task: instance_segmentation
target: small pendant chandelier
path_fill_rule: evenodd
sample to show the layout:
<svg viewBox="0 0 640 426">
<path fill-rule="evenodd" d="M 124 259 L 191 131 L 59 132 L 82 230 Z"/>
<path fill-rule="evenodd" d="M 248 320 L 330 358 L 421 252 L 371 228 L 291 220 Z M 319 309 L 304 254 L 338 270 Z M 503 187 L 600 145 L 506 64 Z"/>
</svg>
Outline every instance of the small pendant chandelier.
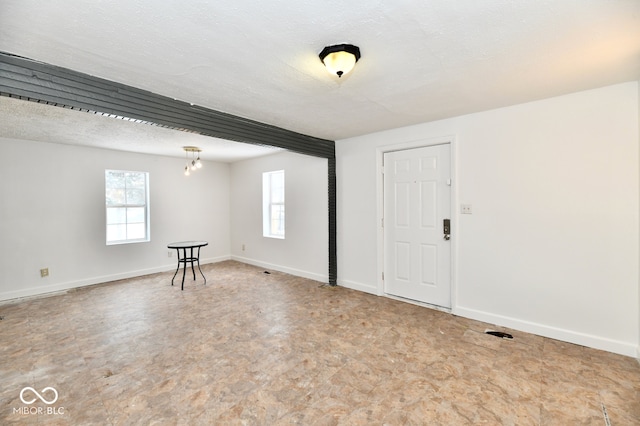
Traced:
<svg viewBox="0 0 640 426">
<path fill-rule="evenodd" d="M 185 176 L 189 176 L 191 171 L 194 171 L 198 169 L 202 168 L 202 163 L 200 159 L 200 154 L 201 150 L 197 147 L 193 146 L 184 146 L 183 148 L 185 152 L 186 164 L 184 170 Z"/>
</svg>

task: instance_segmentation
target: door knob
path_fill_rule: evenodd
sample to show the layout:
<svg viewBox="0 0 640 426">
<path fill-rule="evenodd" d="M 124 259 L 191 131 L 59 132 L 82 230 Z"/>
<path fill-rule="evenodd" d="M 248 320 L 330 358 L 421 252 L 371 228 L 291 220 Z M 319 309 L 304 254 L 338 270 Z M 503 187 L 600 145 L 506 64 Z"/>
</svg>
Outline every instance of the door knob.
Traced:
<svg viewBox="0 0 640 426">
<path fill-rule="evenodd" d="M 443 222 L 443 229 L 444 239 L 446 240 L 450 240 L 450 232 L 451 234 L 450 227 L 450 219 L 444 219 Z"/>
</svg>

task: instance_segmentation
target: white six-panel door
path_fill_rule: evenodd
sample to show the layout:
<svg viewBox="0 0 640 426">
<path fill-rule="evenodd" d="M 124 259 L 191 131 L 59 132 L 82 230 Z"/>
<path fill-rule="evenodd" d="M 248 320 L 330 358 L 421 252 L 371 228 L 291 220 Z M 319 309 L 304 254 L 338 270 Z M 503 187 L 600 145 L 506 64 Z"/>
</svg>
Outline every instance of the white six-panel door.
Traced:
<svg viewBox="0 0 640 426">
<path fill-rule="evenodd" d="M 445 144 L 384 153 L 384 290 L 387 294 L 447 308 L 451 308 L 451 253 L 450 240 L 446 238 L 443 226 L 445 219 L 450 219 L 451 208 L 450 145 Z"/>
</svg>

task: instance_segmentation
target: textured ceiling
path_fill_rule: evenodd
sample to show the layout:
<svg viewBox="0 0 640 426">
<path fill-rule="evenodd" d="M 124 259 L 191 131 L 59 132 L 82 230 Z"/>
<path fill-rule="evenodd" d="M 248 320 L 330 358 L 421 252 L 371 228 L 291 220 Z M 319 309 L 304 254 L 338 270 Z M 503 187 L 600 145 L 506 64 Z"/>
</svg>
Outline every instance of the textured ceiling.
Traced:
<svg viewBox="0 0 640 426">
<path fill-rule="evenodd" d="M 640 78 L 640 0 L 446 0 L 258 1 L 232 0 L 198 1 L 120 0 L 87 2 L 83 0 L 1 0 L 0 5 L 0 51 L 31 58 L 308 135 L 333 140 L 599 87 Z M 349 42 L 360 46 L 362 57 L 351 74 L 339 79 L 328 74 L 316 55 L 325 45 Z"/>
<path fill-rule="evenodd" d="M 200 155 L 202 159 L 221 162 L 233 162 L 279 152 L 279 148 L 240 143 L 144 124 L 118 119 L 6 97 L 0 97 L 0 137 L 96 147 L 100 148 L 186 158 L 183 146 L 196 146 L 203 150 Z"/>
</svg>

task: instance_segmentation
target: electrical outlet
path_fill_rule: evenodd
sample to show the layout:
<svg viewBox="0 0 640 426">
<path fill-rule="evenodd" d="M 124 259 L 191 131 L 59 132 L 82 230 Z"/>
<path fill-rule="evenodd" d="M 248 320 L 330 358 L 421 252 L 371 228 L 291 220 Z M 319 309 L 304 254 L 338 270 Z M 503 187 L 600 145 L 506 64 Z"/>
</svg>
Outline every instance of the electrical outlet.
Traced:
<svg viewBox="0 0 640 426">
<path fill-rule="evenodd" d="M 470 204 L 461 204 L 461 214 L 472 214 L 472 205 Z"/>
<path fill-rule="evenodd" d="M 44 269 L 40 269 L 40 273 L 42 278 L 49 276 L 49 272 L 48 268 L 42 268 Z"/>
</svg>

